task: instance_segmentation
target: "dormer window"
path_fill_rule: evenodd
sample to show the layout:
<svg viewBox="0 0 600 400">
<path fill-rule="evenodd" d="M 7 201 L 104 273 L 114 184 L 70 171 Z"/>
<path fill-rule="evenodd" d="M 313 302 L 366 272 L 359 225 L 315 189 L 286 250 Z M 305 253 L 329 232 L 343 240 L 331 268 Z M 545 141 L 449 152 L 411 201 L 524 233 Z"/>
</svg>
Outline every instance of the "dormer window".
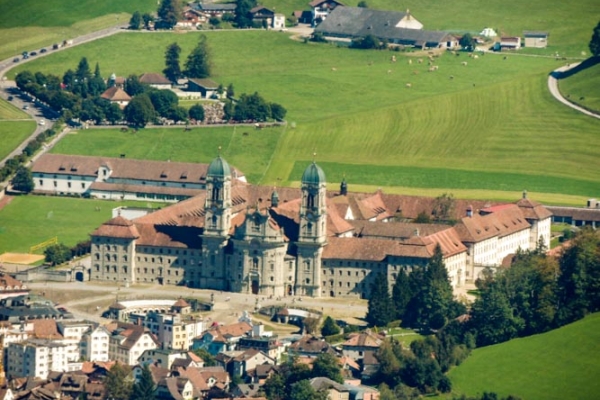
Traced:
<svg viewBox="0 0 600 400">
<path fill-rule="evenodd" d="M 187 179 L 188 176 L 187 171 L 185 171 L 181 173 L 180 179 Z"/>
<path fill-rule="evenodd" d="M 65 165 L 60 165 L 59 167 L 59 171 L 63 171 L 67 169 L 63 166 Z"/>
<path fill-rule="evenodd" d="M 161 178 L 167 178 L 167 174 L 166 171 L 162 171 L 160 175 Z"/>
</svg>

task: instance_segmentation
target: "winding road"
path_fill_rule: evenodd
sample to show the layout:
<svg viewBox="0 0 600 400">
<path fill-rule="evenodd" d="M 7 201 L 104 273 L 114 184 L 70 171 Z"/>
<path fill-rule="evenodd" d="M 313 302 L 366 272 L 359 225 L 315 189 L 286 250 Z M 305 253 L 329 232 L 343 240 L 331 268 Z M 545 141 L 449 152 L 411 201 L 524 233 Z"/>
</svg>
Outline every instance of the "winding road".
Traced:
<svg viewBox="0 0 600 400">
<path fill-rule="evenodd" d="M 563 73 L 573 68 L 577 67 L 581 63 L 576 63 L 561 67 L 553 71 L 549 74 L 548 79 L 548 86 L 549 90 L 553 97 L 559 101 L 567 106 L 572 108 L 584 114 L 595 118 L 600 119 L 600 114 L 590 111 L 570 102 L 570 101 L 563 97 L 559 90 L 558 85 L 558 77 Z"/>
</svg>

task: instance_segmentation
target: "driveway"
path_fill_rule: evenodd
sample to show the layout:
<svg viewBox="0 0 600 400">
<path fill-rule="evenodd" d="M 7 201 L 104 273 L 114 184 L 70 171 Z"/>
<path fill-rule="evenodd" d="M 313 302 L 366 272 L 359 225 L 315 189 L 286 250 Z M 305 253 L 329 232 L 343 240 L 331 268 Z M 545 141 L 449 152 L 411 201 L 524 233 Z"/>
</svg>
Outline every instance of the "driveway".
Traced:
<svg viewBox="0 0 600 400">
<path fill-rule="evenodd" d="M 553 97 L 562 103 L 582 113 L 595 118 L 600 119 L 600 115 L 599 114 L 585 109 L 569 101 L 563 97 L 559 90 L 558 85 L 558 78 L 562 73 L 578 66 L 581 63 L 574 63 L 559 68 L 550 73 L 548 77 L 548 87 Z"/>
</svg>

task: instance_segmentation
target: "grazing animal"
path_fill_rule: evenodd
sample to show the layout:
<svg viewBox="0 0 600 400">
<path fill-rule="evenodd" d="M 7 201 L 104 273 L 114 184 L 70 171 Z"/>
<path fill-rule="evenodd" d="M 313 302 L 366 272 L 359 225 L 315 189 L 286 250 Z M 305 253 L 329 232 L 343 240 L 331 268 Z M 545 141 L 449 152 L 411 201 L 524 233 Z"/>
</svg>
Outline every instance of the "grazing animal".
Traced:
<svg viewBox="0 0 600 400">
<path fill-rule="evenodd" d="M 337 68 L 333 67 L 330 69 L 335 72 L 336 70 L 337 72 Z"/>
<path fill-rule="evenodd" d="M 412 86 L 412 84 L 410 83 L 406 83 L 406 88 L 411 88 Z"/>
<path fill-rule="evenodd" d="M 507 56 L 505 56 L 504 55 L 503 60 L 507 60 Z"/>
<path fill-rule="evenodd" d="M 466 66 L 467 66 L 467 62 L 465 61 L 464 60 L 461 64 L 461 65 Z"/>
<path fill-rule="evenodd" d="M 435 69 L 432 65 L 432 67 L 429 67 L 428 72 L 432 72 L 436 70 Z"/>
<path fill-rule="evenodd" d="M 421 59 L 419 59 L 417 60 L 419 64 L 422 64 L 423 60 Z"/>
<path fill-rule="evenodd" d="M 389 74 L 392 73 L 392 70 L 387 70 L 388 75 Z"/>
<path fill-rule="evenodd" d="M 412 59 L 409 59 L 408 62 L 409 65 L 412 65 Z"/>
<path fill-rule="evenodd" d="M 392 55 L 391 59 L 392 60 L 390 61 L 395 63 L 396 62 L 396 58 L 395 55 Z"/>
<path fill-rule="evenodd" d="M 473 57 L 474 59 L 478 59 L 480 57 L 478 55 L 474 55 Z"/>
</svg>

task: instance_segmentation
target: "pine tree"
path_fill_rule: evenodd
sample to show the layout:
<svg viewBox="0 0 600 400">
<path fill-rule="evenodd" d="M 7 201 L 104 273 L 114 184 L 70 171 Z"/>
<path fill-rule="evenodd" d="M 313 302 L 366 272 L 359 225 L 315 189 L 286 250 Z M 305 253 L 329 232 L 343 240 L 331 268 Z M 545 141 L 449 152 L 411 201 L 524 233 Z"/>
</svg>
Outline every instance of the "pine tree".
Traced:
<svg viewBox="0 0 600 400">
<path fill-rule="evenodd" d="M 142 373 L 137 383 L 134 384 L 130 400 L 154 400 L 156 387 L 153 380 L 152 375 L 147 365 L 142 368 Z"/>
<path fill-rule="evenodd" d="M 129 22 L 129 29 L 135 30 L 139 30 L 141 28 L 142 20 L 142 16 L 140 12 L 139 11 L 135 11 L 132 15 L 132 16 Z"/>
<path fill-rule="evenodd" d="M 327 336 L 336 335 L 340 333 L 340 328 L 330 316 L 327 316 L 323 324 L 321 329 L 321 333 L 323 336 Z"/>
<path fill-rule="evenodd" d="M 413 296 L 413 291 L 410 284 L 408 275 L 403 271 L 401 270 L 398 274 L 394 285 L 392 289 L 392 301 L 394 308 L 395 314 L 395 318 L 399 319 L 403 319 L 406 311 L 407 306 Z"/>
<path fill-rule="evenodd" d="M 589 44 L 589 48 L 593 56 L 600 56 L 600 21 L 596 27 L 595 27 Z"/>
<path fill-rule="evenodd" d="M 324 353 L 319 355 L 313 363 L 312 374 L 313 377 L 326 377 L 330 379 L 339 383 L 343 383 L 344 380 L 342 374 L 340 365 L 336 356 L 328 353 Z"/>
<path fill-rule="evenodd" d="M 29 193 L 34 189 L 34 182 L 32 176 L 32 174 L 30 170 L 22 166 L 20 166 L 17 171 L 12 181 L 13 188 L 18 191 Z"/>
<path fill-rule="evenodd" d="M 74 75 L 81 81 L 81 80 L 90 78 L 92 76 L 91 73 L 90 69 L 89 64 L 86 57 L 82 57 L 78 65 L 77 70 Z"/>
<path fill-rule="evenodd" d="M 129 400 L 132 388 L 132 383 L 129 377 L 130 372 L 129 367 L 117 362 L 111 368 L 108 372 L 105 379 L 105 385 L 107 392 L 106 398 L 117 400 Z"/>
<path fill-rule="evenodd" d="M 176 25 L 177 21 L 181 19 L 182 15 L 182 6 L 180 0 L 162 0 L 157 13 L 161 23 L 161 27 L 167 29 L 172 29 Z"/>
<path fill-rule="evenodd" d="M 177 82 L 177 81 L 181 76 L 180 60 L 179 59 L 181 51 L 180 47 L 176 42 L 169 45 L 165 53 L 165 64 L 166 66 L 163 72 L 167 78 L 173 82 Z"/>
<path fill-rule="evenodd" d="M 189 78 L 208 78 L 211 74 L 211 69 L 210 50 L 208 45 L 206 36 L 201 34 L 198 44 L 188 57 L 185 66 L 184 74 Z"/>
<path fill-rule="evenodd" d="M 368 311 L 366 317 L 368 323 L 373 326 L 387 326 L 387 324 L 393 320 L 394 316 L 393 307 L 389 294 L 388 283 L 386 277 L 383 273 L 378 273 L 371 285 L 371 291 L 368 303 Z"/>
</svg>

